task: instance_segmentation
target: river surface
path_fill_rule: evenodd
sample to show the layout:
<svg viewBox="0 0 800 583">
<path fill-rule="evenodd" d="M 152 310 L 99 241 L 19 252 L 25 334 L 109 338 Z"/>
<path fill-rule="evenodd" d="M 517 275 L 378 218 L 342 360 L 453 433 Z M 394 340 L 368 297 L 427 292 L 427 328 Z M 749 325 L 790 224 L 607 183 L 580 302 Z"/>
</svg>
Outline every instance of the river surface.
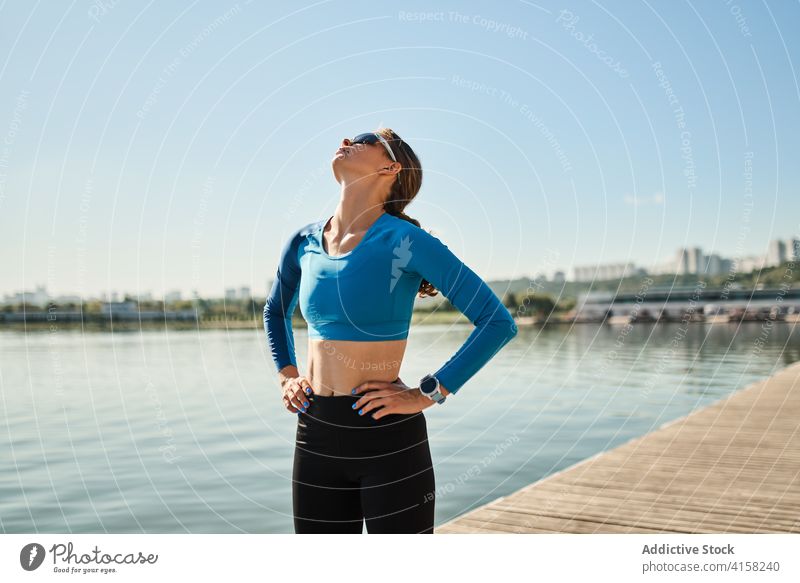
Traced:
<svg viewBox="0 0 800 583">
<path fill-rule="evenodd" d="M 117 533 L 292 533 L 291 472 L 296 420 L 280 403 L 277 380 L 262 330 L 100 332 L 60 331 L 0 334 L 0 532 Z M 436 479 L 436 525 L 605 450 L 610 449 L 724 397 L 800 359 L 800 337 L 794 323 L 754 324 L 637 324 L 631 328 L 594 324 L 520 329 L 518 336 L 446 403 L 425 409 Z M 408 385 L 447 361 L 469 335 L 470 325 L 413 325 L 401 375 Z M 306 350 L 305 330 L 294 332 L 301 372 Z"/>
</svg>

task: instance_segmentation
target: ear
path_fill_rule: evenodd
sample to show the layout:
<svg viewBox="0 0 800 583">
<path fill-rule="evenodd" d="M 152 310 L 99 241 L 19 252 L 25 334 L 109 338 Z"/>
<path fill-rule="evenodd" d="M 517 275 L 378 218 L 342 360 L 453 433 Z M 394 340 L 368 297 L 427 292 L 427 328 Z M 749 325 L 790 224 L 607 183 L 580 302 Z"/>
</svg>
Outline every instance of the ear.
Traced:
<svg viewBox="0 0 800 583">
<path fill-rule="evenodd" d="M 395 171 L 394 174 L 399 175 L 400 170 L 402 169 L 402 165 L 398 162 L 392 162 L 389 166 L 381 168 L 384 170 Z"/>
</svg>

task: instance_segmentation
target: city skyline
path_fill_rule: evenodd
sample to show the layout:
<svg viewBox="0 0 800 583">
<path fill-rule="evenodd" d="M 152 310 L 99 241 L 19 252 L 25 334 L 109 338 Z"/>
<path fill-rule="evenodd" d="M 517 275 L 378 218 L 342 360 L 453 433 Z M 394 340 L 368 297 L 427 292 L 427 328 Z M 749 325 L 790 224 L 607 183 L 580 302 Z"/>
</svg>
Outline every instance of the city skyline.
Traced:
<svg viewBox="0 0 800 583">
<path fill-rule="evenodd" d="M 547 273 L 536 272 L 513 278 L 487 280 L 493 282 L 513 281 L 528 277 L 533 278 L 542 277 L 550 281 L 586 282 L 593 280 L 604 280 L 636 275 L 690 274 L 719 275 L 731 271 L 733 260 L 738 260 L 737 271 L 746 273 L 756 269 L 775 266 L 787 261 L 800 261 L 800 238 L 791 236 L 786 238 L 770 240 L 767 251 L 761 254 L 751 254 L 736 256 L 722 256 L 719 252 L 703 253 L 702 247 L 679 248 L 673 258 L 656 264 L 656 270 L 630 262 L 606 263 L 578 266 L 569 270 L 558 267 Z M 265 296 L 269 291 L 265 285 L 263 294 L 255 291 L 249 285 L 226 286 L 216 295 L 194 293 L 199 290 L 185 290 L 174 286 L 164 293 L 157 293 L 151 290 L 135 292 L 129 290 L 107 289 L 88 294 L 84 299 L 95 299 L 108 302 L 122 301 L 125 296 L 134 297 L 138 296 L 140 301 L 159 301 L 170 302 L 199 298 L 232 300 L 247 299 L 258 299 Z M 37 284 L 33 290 L 13 290 L 3 293 L 0 303 L 4 305 L 20 302 L 23 294 L 29 293 L 36 298 L 32 303 L 44 304 L 47 298 L 60 298 L 62 302 L 79 300 L 80 296 L 72 293 L 47 294 L 45 285 Z"/>
<path fill-rule="evenodd" d="M 420 192 L 405 211 L 430 230 L 488 282 L 562 271 L 571 279 L 575 267 L 629 262 L 653 270 L 683 248 L 720 249 L 731 255 L 761 254 L 776 235 L 798 235 L 800 171 L 790 154 L 800 150 L 800 84 L 792 64 L 800 48 L 788 25 L 799 17 L 797 3 L 752 6 L 735 16 L 724 3 L 603 6 L 579 0 L 565 10 L 522 3 L 438 3 L 436 8 L 320 3 L 311 7 L 254 3 L 165 5 L 157 11 L 122 2 L 96 14 L 79 5 L 58 5 L 48 15 L 21 2 L 4 5 L 0 29 L 0 48 L 7 57 L 0 85 L 0 238 L 3 257 L 0 289 L 7 293 L 44 284 L 56 294 L 91 294 L 110 289 L 214 295 L 244 284 L 262 296 L 288 237 L 303 225 L 331 216 L 341 196 L 330 163 L 342 139 L 381 126 L 393 128 L 419 155 L 425 174 Z M 382 38 L 381 46 L 361 47 L 341 40 L 363 33 Z"/>
</svg>

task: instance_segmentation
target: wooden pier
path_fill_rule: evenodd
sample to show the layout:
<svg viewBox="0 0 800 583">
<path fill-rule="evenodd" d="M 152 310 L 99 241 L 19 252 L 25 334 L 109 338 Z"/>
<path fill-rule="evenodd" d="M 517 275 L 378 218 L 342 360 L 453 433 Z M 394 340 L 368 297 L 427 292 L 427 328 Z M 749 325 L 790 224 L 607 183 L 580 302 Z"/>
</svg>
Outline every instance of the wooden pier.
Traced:
<svg viewBox="0 0 800 583">
<path fill-rule="evenodd" d="M 800 533 L 800 363 L 796 363 L 770 377 L 735 392 L 725 398 L 611 450 L 596 455 L 436 527 L 438 533 Z"/>
</svg>

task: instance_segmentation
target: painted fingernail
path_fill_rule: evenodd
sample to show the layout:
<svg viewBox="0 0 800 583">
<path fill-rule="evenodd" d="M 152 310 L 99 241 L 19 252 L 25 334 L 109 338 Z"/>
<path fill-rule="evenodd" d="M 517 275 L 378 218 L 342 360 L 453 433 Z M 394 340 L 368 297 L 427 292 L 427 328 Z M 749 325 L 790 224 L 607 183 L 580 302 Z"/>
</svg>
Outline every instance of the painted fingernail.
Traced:
<svg viewBox="0 0 800 583">
<path fill-rule="evenodd" d="M 352 408 L 353 409 L 355 409 L 357 404 L 358 403 L 353 403 Z"/>
<path fill-rule="evenodd" d="M 308 402 L 304 402 L 304 407 L 306 407 L 306 409 L 309 405 L 309 403 Z"/>
<path fill-rule="evenodd" d="M 351 394 L 355 394 L 356 393 L 356 389 L 354 389 L 356 388 L 352 389 Z"/>
<path fill-rule="evenodd" d="M 363 415 L 363 409 L 360 409 L 359 411 L 359 415 Z"/>
<path fill-rule="evenodd" d="M 306 390 L 305 388 L 307 394 L 311 394 L 311 389 L 307 387 L 306 386 Z"/>
</svg>

